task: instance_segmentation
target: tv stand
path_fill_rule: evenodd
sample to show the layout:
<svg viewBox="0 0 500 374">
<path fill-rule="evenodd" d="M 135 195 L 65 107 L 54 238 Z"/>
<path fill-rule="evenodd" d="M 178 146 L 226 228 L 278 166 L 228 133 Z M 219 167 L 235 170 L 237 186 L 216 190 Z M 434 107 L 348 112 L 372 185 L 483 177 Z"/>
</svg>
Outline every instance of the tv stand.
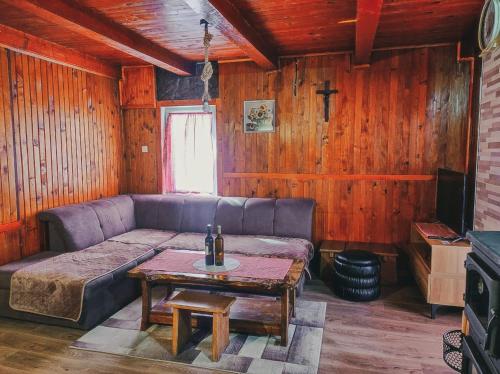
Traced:
<svg viewBox="0 0 500 374">
<path fill-rule="evenodd" d="M 415 277 L 416 282 L 430 306 L 430 315 L 433 320 L 436 316 L 438 309 L 441 305 L 463 307 L 464 305 L 463 295 L 465 291 L 465 273 L 464 263 L 468 252 L 470 252 L 471 246 L 467 240 L 463 240 L 456 242 L 450 242 L 429 238 L 421 231 L 416 223 L 412 223 L 410 242 L 405 251 L 409 257 L 411 269 Z"/>
</svg>

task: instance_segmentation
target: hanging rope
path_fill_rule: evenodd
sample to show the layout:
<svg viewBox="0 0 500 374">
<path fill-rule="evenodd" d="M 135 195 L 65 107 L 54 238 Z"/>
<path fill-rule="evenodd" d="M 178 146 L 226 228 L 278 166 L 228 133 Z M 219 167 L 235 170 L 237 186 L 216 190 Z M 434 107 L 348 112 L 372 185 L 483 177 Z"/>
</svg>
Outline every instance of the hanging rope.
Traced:
<svg viewBox="0 0 500 374">
<path fill-rule="evenodd" d="M 200 20 L 200 23 L 205 25 L 205 32 L 203 40 L 204 50 L 204 67 L 201 75 L 201 79 L 204 83 L 204 92 L 202 98 L 202 102 L 207 104 L 210 99 L 209 88 L 209 81 L 213 74 L 213 70 L 211 62 L 209 62 L 209 51 L 210 43 L 213 37 L 213 35 L 208 32 L 208 22 L 204 20 Z"/>
</svg>

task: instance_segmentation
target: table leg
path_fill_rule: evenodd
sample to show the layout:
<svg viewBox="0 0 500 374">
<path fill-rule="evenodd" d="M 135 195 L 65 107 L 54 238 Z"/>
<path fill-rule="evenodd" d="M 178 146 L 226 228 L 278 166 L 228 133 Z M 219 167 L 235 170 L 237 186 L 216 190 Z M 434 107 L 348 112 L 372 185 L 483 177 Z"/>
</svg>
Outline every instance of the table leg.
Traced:
<svg viewBox="0 0 500 374">
<path fill-rule="evenodd" d="M 141 331 L 145 331 L 149 326 L 149 317 L 151 309 L 151 283 L 145 280 L 141 280 L 142 298 L 142 312 L 141 327 Z"/>
<path fill-rule="evenodd" d="M 224 314 L 220 313 L 213 313 L 213 324 L 212 333 L 213 331 L 212 340 L 212 361 L 219 361 L 222 354 L 225 350 L 229 343 L 229 317 L 228 313 Z"/>
<path fill-rule="evenodd" d="M 186 344 L 190 339 L 192 334 L 191 319 L 191 311 L 187 310 L 181 310 L 174 307 L 173 310 L 172 340 L 172 353 L 174 356 L 178 355 Z"/>
<path fill-rule="evenodd" d="M 430 304 L 431 310 L 431 319 L 435 319 L 437 314 L 437 312 L 440 306 L 439 304 Z"/>
<path fill-rule="evenodd" d="M 289 309 L 290 305 L 289 300 L 289 289 L 283 289 L 281 297 L 281 337 L 280 342 L 281 346 L 287 346 L 288 340 L 288 335 L 289 315 Z"/>
<path fill-rule="evenodd" d="M 294 288 L 290 290 L 290 297 L 291 315 L 294 319 L 295 318 L 295 314 L 296 298 L 296 288 Z"/>
</svg>

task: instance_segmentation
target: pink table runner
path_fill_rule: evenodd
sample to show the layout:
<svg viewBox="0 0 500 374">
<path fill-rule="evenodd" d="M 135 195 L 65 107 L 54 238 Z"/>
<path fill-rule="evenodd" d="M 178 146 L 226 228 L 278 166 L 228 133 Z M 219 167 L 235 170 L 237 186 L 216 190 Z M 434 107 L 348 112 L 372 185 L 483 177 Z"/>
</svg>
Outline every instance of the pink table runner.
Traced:
<svg viewBox="0 0 500 374">
<path fill-rule="evenodd" d="M 193 266 L 194 262 L 204 257 L 204 252 L 189 252 L 165 250 L 165 251 L 139 266 L 141 269 L 146 270 L 171 272 L 182 273 L 208 274 L 227 275 L 237 277 L 283 280 L 288 272 L 294 260 L 289 259 L 257 257 L 245 256 L 233 254 L 225 256 L 236 259 L 240 262 L 240 266 L 236 269 L 221 273 L 212 273 L 199 270 Z"/>
</svg>

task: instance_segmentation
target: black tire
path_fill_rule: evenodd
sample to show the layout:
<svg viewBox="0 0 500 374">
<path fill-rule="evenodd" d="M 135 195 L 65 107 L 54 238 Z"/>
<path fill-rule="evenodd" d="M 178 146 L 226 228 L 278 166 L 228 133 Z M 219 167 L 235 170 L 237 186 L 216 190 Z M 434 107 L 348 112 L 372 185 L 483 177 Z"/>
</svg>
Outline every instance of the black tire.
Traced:
<svg viewBox="0 0 500 374">
<path fill-rule="evenodd" d="M 371 288 L 379 286 L 379 275 L 367 277 L 354 277 L 340 273 L 336 272 L 334 274 L 334 284 L 342 287 L 353 288 Z"/>
<path fill-rule="evenodd" d="M 379 257 L 374 253 L 362 250 L 347 250 L 339 253 L 334 257 L 339 260 L 339 261 L 346 264 L 350 264 L 358 266 L 371 266 L 379 264 Z"/>
<path fill-rule="evenodd" d="M 334 290 L 337 296 L 344 299 L 354 301 L 369 301 L 377 299 L 380 295 L 380 287 L 366 288 L 362 289 L 358 289 L 349 287 L 335 286 Z"/>
<path fill-rule="evenodd" d="M 380 272 L 380 264 L 368 266 L 355 266 L 342 262 L 335 258 L 334 262 L 334 266 L 335 272 L 345 275 L 353 277 L 371 277 L 378 276 Z"/>
</svg>

